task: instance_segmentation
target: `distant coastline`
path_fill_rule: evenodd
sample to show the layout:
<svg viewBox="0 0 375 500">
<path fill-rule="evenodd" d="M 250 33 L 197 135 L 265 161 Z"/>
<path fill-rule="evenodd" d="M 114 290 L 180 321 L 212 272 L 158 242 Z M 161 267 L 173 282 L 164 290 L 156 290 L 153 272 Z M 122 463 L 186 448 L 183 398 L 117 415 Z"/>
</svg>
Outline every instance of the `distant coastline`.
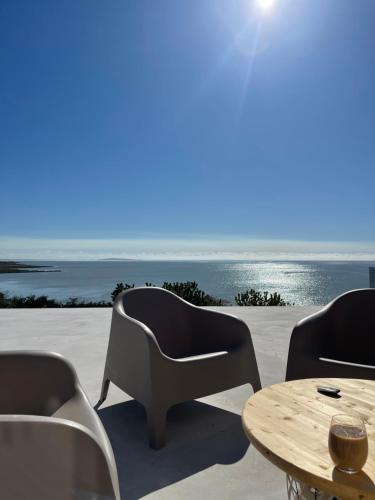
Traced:
<svg viewBox="0 0 375 500">
<path fill-rule="evenodd" d="M 119 262 L 133 262 L 138 261 L 138 259 L 124 258 L 102 258 L 100 259 L 96 259 L 99 261 L 107 261 L 114 262 L 112 261 Z"/>
<path fill-rule="evenodd" d="M 0 274 L 15 273 L 24 273 L 47 272 L 61 272 L 61 270 L 59 269 L 52 268 L 52 266 L 46 265 L 36 265 L 26 264 L 15 261 L 0 261 Z"/>
</svg>

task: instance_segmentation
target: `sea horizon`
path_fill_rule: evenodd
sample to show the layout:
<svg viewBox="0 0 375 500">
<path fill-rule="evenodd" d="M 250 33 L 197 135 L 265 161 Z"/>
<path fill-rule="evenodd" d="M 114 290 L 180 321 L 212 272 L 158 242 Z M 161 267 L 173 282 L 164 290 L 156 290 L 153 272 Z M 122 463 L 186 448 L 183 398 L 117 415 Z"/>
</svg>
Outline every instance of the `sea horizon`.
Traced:
<svg viewBox="0 0 375 500">
<path fill-rule="evenodd" d="M 338 295 L 351 289 L 369 287 L 369 267 L 375 265 L 375 260 L 297 260 L 193 260 L 69 260 L 23 259 L 23 264 L 36 263 L 54 267 L 62 272 L 42 272 L 7 274 L 0 274 L 0 292 L 12 295 L 45 295 L 58 300 L 65 300 L 71 297 L 87 300 L 110 300 L 110 295 L 119 281 L 141 287 L 147 282 L 160 287 L 164 281 L 196 281 L 200 289 L 207 293 L 223 300 L 230 305 L 235 305 L 234 296 L 251 288 L 259 291 L 278 292 L 286 301 L 296 305 L 324 305 Z"/>
<path fill-rule="evenodd" d="M 375 254 L 336 254 L 326 253 L 312 254 L 287 253 L 273 255 L 265 254 L 254 256 L 245 256 L 241 257 L 232 255 L 227 257 L 194 256 L 177 256 L 165 257 L 161 256 L 135 257 L 78 257 L 80 256 L 62 258 L 60 257 L 35 257 L 31 258 L 26 256 L 5 257 L 0 256 L 0 261 L 31 262 L 261 262 L 265 261 L 276 262 L 289 262 L 293 261 L 306 262 L 375 262 Z"/>
</svg>

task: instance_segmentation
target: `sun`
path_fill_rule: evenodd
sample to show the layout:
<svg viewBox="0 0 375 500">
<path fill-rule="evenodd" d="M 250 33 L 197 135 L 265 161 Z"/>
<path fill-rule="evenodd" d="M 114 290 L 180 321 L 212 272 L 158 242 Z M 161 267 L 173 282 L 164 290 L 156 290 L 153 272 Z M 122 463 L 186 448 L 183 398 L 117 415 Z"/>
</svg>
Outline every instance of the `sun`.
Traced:
<svg viewBox="0 0 375 500">
<path fill-rule="evenodd" d="M 256 0 L 258 7 L 264 11 L 268 11 L 272 9 L 274 6 L 276 2 L 276 0 Z"/>
</svg>

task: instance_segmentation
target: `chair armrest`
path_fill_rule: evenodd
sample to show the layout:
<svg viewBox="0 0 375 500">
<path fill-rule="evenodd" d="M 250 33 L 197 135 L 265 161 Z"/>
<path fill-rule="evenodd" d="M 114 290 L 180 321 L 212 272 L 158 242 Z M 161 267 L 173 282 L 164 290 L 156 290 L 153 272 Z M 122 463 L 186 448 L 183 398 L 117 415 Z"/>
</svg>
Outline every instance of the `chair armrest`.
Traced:
<svg viewBox="0 0 375 500">
<path fill-rule="evenodd" d="M 319 369 L 320 373 L 322 373 L 324 377 L 341 378 L 350 378 L 370 380 L 375 380 L 375 366 L 359 364 L 350 362 L 325 358 L 320 357 L 317 362 Z"/>
<path fill-rule="evenodd" d="M 189 306 L 189 320 L 192 333 L 193 349 L 192 355 L 190 356 L 170 361 L 174 365 L 179 364 L 181 369 L 185 370 L 189 377 L 195 376 L 197 372 L 193 372 L 193 368 L 202 362 L 202 367 L 210 363 L 217 363 L 216 367 L 220 366 L 220 357 L 225 361 L 225 358 L 236 360 L 237 367 L 241 375 L 241 382 L 251 384 L 255 392 L 261 389 L 261 383 L 259 375 L 258 367 L 250 331 L 246 323 L 242 320 L 232 315 L 216 311 L 195 306 Z"/>
<path fill-rule="evenodd" d="M 249 343 L 252 344 L 250 331 L 246 323 L 242 320 L 232 315 L 208 309 L 193 306 L 190 310 L 192 321 L 192 327 L 193 343 L 199 348 L 198 350 L 205 352 L 224 351 L 233 350 L 241 347 Z"/>
<path fill-rule="evenodd" d="M 30 498 L 37 498 L 41 500 L 69 498 L 73 495 L 85 494 L 89 496 L 102 496 L 114 500 L 120 500 L 119 488 L 116 469 L 109 462 L 102 444 L 90 430 L 79 424 L 58 418 L 16 415 L 1 415 L 0 420 L 0 468 L 2 495 L 6 498 L 16 498 L 20 500 L 26 500 Z"/>
<path fill-rule="evenodd" d="M 177 359 L 173 359 L 174 362 L 181 363 L 193 362 L 198 361 L 212 359 L 222 358 L 228 355 L 228 351 L 217 351 L 205 354 L 200 354 L 183 357 Z"/>
<path fill-rule="evenodd" d="M 162 352 L 155 336 L 151 330 L 144 324 L 137 320 L 126 315 L 123 309 L 121 293 L 116 300 L 113 308 L 111 325 L 105 369 L 105 376 L 117 385 L 125 390 L 128 394 L 142 402 L 147 401 L 150 396 L 149 392 L 151 385 L 151 375 L 152 365 L 155 360 L 159 363 L 167 362 L 171 360 Z"/>
<path fill-rule="evenodd" d="M 124 347 L 137 350 L 136 353 L 133 351 L 129 353 L 132 355 L 134 354 L 142 356 L 148 355 L 151 351 L 157 354 L 163 355 L 158 342 L 153 332 L 143 323 L 131 317 L 127 316 L 123 308 L 122 298 L 119 294 L 113 307 L 110 337 L 110 341 L 114 337 L 120 348 Z"/>
</svg>

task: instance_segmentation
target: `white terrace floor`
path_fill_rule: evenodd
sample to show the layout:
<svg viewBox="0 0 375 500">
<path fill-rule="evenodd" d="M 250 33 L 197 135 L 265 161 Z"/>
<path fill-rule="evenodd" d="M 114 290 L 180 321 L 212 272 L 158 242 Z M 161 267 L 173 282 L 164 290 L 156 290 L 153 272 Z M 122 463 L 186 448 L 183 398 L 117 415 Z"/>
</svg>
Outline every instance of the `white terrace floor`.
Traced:
<svg viewBox="0 0 375 500">
<path fill-rule="evenodd" d="M 99 412 L 112 443 L 116 457 L 123 500 L 132 500 L 145 497 L 154 499 L 203 500 L 231 499 L 278 500 L 286 498 L 285 476 L 267 461 L 250 445 L 242 431 L 240 416 L 244 402 L 251 394 L 251 386 L 244 386 L 196 401 L 179 405 L 171 409 L 168 416 L 167 446 L 157 452 L 148 447 L 145 426 L 145 417 L 142 407 L 112 385 L 105 405 Z M 39 349 L 59 352 L 72 361 L 84 388 L 93 404 L 98 400 L 109 332 L 111 309 L 42 309 L 38 310 L 0 310 L 0 350 L 25 349 Z M 289 339 L 294 324 L 300 319 L 316 311 L 318 307 L 222 307 L 216 309 L 237 315 L 246 321 L 252 333 L 263 386 L 284 380 Z"/>
</svg>

